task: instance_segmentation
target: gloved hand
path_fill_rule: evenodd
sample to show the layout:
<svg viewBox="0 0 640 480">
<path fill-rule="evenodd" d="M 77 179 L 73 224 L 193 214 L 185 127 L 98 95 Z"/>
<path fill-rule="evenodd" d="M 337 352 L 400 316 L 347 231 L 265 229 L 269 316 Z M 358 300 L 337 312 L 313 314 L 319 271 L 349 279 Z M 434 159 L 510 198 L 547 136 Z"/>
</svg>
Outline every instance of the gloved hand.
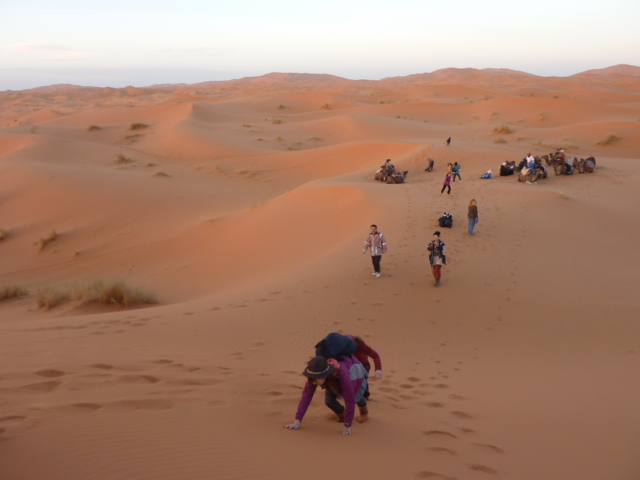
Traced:
<svg viewBox="0 0 640 480">
<path fill-rule="evenodd" d="M 283 428 L 296 430 L 300 428 L 300 423 L 302 423 L 298 420 L 295 420 L 294 423 L 286 425 Z"/>
<path fill-rule="evenodd" d="M 347 436 L 351 436 L 351 432 L 350 427 L 346 426 L 345 426 L 343 431 L 343 435 Z"/>
<path fill-rule="evenodd" d="M 383 372 L 380 370 L 376 370 L 375 372 L 375 376 L 378 378 L 382 378 L 383 376 Z"/>
</svg>

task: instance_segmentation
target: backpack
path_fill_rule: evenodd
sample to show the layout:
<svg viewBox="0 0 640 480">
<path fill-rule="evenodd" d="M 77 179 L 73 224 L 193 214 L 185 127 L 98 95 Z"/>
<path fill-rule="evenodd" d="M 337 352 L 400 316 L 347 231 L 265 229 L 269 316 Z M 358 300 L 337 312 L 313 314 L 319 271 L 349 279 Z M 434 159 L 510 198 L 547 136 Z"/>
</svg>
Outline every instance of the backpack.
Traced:
<svg viewBox="0 0 640 480">
<path fill-rule="evenodd" d="M 348 356 L 356 352 L 357 346 L 354 340 L 348 336 L 337 333 L 331 333 L 325 337 L 325 338 L 315 345 L 316 351 L 316 356 L 321 356 L 325 358 L 332 358 L 339 361 L 343 360 L 342 356 Z"/>
<path fill-rule="evenodd" d="M 439 220 L 439 226 L 445 228 L 452 228 L 453 219 L 452 214 L 445 212 Z"/>
</svg>

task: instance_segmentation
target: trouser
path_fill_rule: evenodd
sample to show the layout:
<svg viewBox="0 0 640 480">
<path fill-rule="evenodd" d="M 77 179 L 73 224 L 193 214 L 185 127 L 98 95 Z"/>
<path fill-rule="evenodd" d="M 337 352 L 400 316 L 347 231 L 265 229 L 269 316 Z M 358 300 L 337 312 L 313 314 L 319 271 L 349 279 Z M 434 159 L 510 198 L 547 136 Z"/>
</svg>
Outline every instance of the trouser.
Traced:
<svg viewBox="0 0 640 480">
<path fill-rule="evenodd" d="M 453 176 L 453 181 L 455 182 L 456 177 L 457 177 L 461 180 L 462 180 L 460 174 L 458 173 L 454 173 Z"/>
<path fill-rule="evenodd" d="M 375 255 L 373 256 L 372 257 L 372 261 L 374 269 L 374 270 L 376 273 L 380 273 L 380 267 L 381 255 Z"/>
<path fill-rule="evenodd" d="M 327 388 L 325 392 L 325 404 L 333 411 L 338 415 L 342 415 L 345 411 L 345 407 L 337 400 L 337 396 L 335 392 L 328 388 Z M 367 407 L 367 400 L 363 397 L 355 403 L 361 408 Z"/>
<path fill-rule="evenodd" d="M 442 194 L 446 188 L 448 188 L 448 192 L 446 193 L 450 194 L 451 192 L 451 187 L 452 186 L 444 184 L 442 188 L 441 193 Z"/>
<path fill-rule="evenodd" d="M 434 275 L 435 280 L 440 280 L 441 276 L 441 269 L 442 265 L 431 265 L 432 271 L 433 277 Z"/>
<path fill-rule="evenodd" d="M 468 231 L 469 235 L 473 235 L 475 226 L 476 226 L 477 220 L 472 218 L 469 218 L 468 221 L 469 221 L 468 226 Z"/>
</svg>

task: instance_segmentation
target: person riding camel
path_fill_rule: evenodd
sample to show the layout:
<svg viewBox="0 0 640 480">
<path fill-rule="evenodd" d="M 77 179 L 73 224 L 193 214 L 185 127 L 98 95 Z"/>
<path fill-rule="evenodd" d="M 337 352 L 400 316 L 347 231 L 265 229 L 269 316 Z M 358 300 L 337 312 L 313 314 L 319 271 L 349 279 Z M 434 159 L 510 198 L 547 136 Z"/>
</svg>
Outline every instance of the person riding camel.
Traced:
<svg viewBox="0 0 640 480">
<path fill-rule="evenodd" d="M 391 159 L 387 159 L 383 165 L 381 167 L 386 174 L 388 176 L 392 175 L 396 173 L 396 170 L 395 165 L 391 164 Z"/>
</svg>

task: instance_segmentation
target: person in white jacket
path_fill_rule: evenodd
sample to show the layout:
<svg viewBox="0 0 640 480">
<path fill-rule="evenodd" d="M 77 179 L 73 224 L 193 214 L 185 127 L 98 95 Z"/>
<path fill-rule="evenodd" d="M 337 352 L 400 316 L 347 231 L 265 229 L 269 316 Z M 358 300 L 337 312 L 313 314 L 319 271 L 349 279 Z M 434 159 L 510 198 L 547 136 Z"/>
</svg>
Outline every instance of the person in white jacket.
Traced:
<svg viewBox="0 0 640 480">
<path fill-rule="evenodd" d="M 385 237 L 382 233 L 377 231 L 377 225 L 374 224 L 370 226 L 371 231 L 365 241 L 365 245 L 363 253 L 366 253 L 368 249 L 371 249 L 371 253 L 374 270 L 373 275 L 377 277 L 381 276 L 380 266 L 381 256 L 387 252 L 387 245 Z"/>
</svg>

